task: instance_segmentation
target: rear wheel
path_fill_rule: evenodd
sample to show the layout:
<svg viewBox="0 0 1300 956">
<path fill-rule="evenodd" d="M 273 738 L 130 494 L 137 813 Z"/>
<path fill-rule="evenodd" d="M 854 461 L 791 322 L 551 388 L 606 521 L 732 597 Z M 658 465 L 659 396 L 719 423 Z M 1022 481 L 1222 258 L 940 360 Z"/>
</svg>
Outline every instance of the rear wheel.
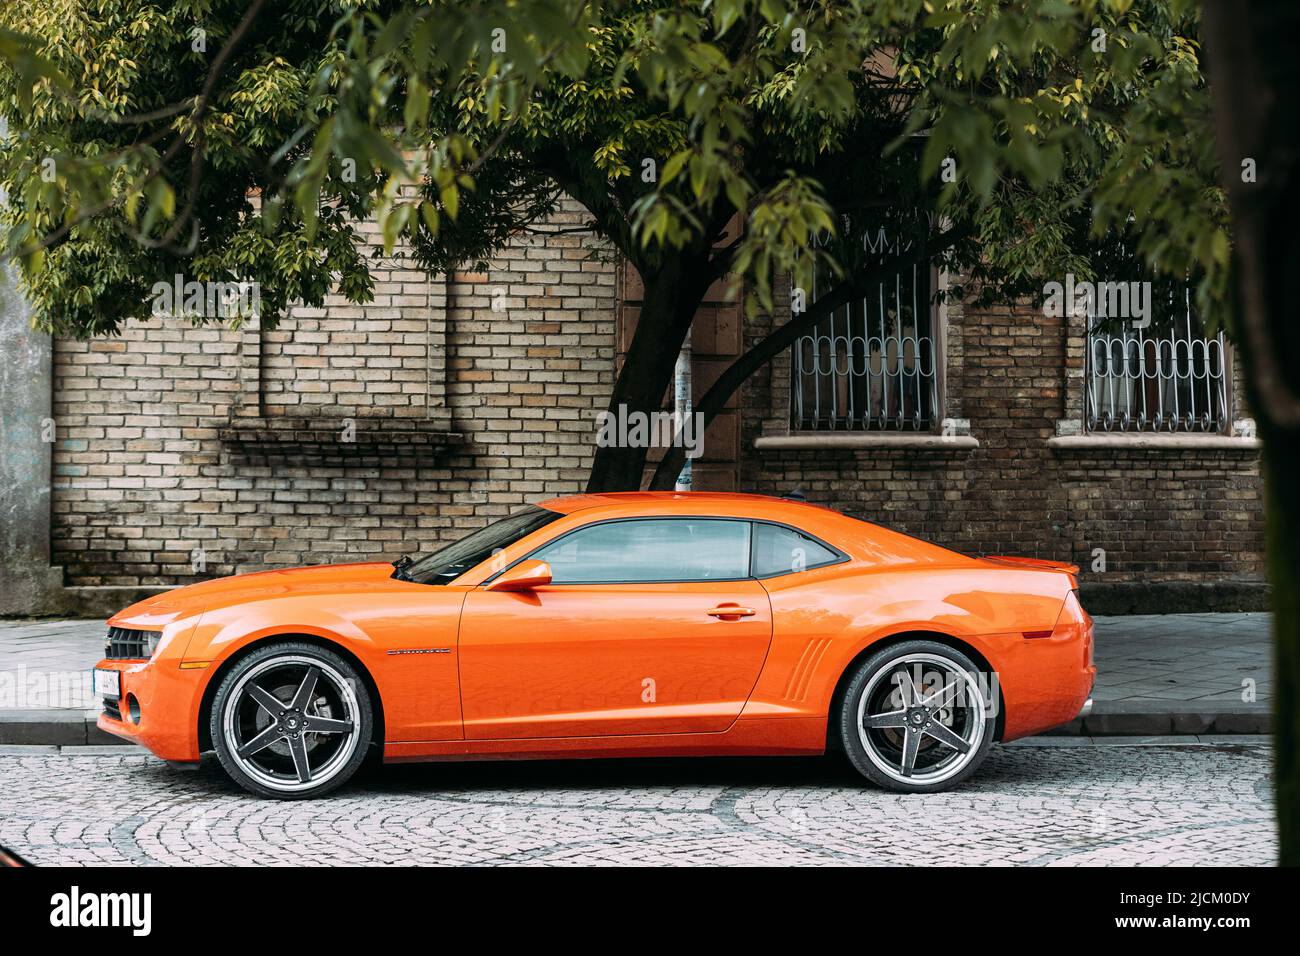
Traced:
<svg viewBox="0 0 1300 956">
<path fill-rule="evenodd" d="M 934 641 L 916 640 L 890 646 L 870 656 L 856 671 L 845 693 L 840 716 L 840 731 L 844 748 L 855 768 L 877 785 L 900 792 L 934 792 L 950 788 L 969 777 L 985 759 L 995 732 L 995 714 L 989 697 L 996 699 L 996 685 L 965 654 Z"/>
<path fill-rule="evenodd" d="M 373 729 L 373 712 L 368 690 L 353 666 L 329 650 L 305 643 L 287 642 L 261 648 L 239 662 L 223 680 L 214 698 L 210 729 L 217 756 L 228 775 L 241 786 L 255 794 L 293 800 L 320 796 L 344 784 L 365 760 Z"/>
</svg>

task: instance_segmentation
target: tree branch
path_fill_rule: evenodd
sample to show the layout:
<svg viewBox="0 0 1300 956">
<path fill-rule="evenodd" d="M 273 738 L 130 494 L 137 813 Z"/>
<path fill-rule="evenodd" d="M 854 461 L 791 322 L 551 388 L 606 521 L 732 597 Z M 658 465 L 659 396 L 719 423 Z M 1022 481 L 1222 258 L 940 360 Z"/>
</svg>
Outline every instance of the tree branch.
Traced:
<svg viewBox="0 0 1300 956">
<path fill-rule="evenodd" d="M 155 244 L 174 252 L 185 252 L 175 248 L 173 244 L 180 231 L 193 215 L 201 182 L 204 163 L 204 138 L 201 122 L 210 107 L 217 83 L 229 58 L 248 32 L 265 4 L 265 0 L 254 0 L 241 20 L 214 59 L 205 83 L 196 101 L 189 120 L 195 132 L 190 164 L 190 178 L 187 200 L 182 212 L 160 239 Z"/>
<path fill-rule="evenodd" d="M 59 242 L 75 228 L 117 206 L 159 176 L 167 163 L 177 155 L 184 144 L 184 138 L 179 136 L 142 177 L 128 189 L 86 210 L 29 246 L 0 256 L 0 266 L 13 258 L 22 258 Z M 235 47 L 240 43 L 266 1 L 254 0 L 242 19 L 215 58 L 203 88 L 195 101 L 189 121 L 197 127 L 208 108 L 220 74 Z M 180 225 L 193 213 L 194 197 L 191 193 L 184 211 L 184 218 L 180 217 L 160 243 L 170 243 L 179 232 Z M 192 173 L 195 160 L 191 160 Z M 196 155 L 202 151 L 196 149 Z"/>
<path fill-rule="evenodd" d="M 909 256 L 896 255 L 883 258 L 874 264 L 863 274 L 838 284 L 820 298 L 806 311 L 794 316 L 734 361 L 714 383 L 692 410 L 702 416 L 704 430 L 725 407 L 730 398 L 751 375 L 781 352 L 793 345 L 802 334 L 814 328 L 834 311 L 856 298 L 865 295 L 872 285 L 882 281 L 890 274 L 913 259 Z M 666 449 L 651 481 L 650 488 L 660 490 L 670 488 L 680 470 L 685 456 L 680 431 L 672 446 Z M 931 261 L 971 234 L 966 227 L 954 227 L 946 231 L 936 243 L 926 245 L 925 258 Z"/>
</svg>

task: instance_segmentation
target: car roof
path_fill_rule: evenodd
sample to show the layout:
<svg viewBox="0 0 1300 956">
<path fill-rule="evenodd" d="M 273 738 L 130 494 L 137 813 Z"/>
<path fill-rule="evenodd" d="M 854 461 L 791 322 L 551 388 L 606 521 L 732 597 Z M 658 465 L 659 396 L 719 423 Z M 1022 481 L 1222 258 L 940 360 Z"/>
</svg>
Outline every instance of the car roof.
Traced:
<svg viewBox="0 0 1300 956">
<path fill-rule="evenodd" d="M 824 512 L 830 509 L 796 500 L 758 494 L 714 492 L 639 491 L 584 494 L 561 496 L 538 502 L 539 506 L 563 514 L 567 514 L 598 507 L 643 514 L 666 514 L 678 511 L 694 511 L 700 506 L 715 508 L 720 513 L 754 516 L 751 512 L 755 506 L 798 509 L 814 508 Z"/>
</svg>

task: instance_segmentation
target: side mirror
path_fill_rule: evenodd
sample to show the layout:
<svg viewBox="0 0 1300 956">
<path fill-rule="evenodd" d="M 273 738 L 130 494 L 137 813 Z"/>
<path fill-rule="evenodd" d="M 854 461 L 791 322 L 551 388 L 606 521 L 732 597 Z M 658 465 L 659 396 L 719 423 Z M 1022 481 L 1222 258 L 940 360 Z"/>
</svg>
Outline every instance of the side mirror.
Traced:
<svg viewBox="0 0 1300 956">
<path fill-rule="evenodd" d="M 501 574 L 486 587 L 489 591 L 522 591 L 529 590 L 549 584 L 552 580 L 552 573 L 549 564 L 539 560 L 532 559 L 523 561 Z"/>
</svg>

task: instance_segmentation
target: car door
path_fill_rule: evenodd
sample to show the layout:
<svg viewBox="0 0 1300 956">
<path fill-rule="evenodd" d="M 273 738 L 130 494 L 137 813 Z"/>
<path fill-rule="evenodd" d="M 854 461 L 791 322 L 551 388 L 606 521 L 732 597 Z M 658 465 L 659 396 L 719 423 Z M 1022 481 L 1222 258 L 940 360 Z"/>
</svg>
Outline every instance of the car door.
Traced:
<svg viewBox="0 0 1300 956">
<path fill-rule="evenodd" d="M 462 703 L 466 739 L 495 739 L 724 732 L 737 719 L 761 671 L 771 638 L 771 612 L 766 590 L 749 575 L 751 525 L 744 520 L 688 517 L 622 519 L 598 522 L 573 530 L 528 555 L 551 565 L 552 583 L 525 592 L 493 591 L 480 586 L 466 598 L 459 640 Z"/>
</svg>

